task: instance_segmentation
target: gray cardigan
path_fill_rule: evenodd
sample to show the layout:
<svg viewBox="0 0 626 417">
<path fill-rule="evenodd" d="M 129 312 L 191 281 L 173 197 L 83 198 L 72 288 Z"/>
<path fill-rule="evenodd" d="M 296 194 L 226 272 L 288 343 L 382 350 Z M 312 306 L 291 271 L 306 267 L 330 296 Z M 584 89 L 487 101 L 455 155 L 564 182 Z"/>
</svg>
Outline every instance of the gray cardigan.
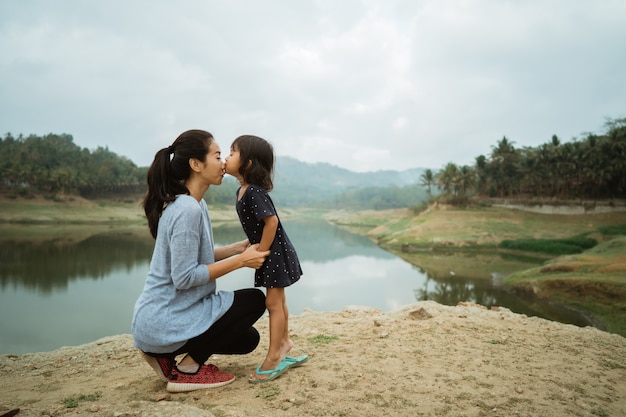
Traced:
<svg viewBox="0 0 626 417">
<path fill-rule="evenodd" d="M 213 235 L 207 206 L 204 200 L 198 201 L 189 195 L 178 195 L 176 200 L 168 205 L 163 212 L 158 225 L 158 231 L 149 271 L 141 294 L 136 302 L 131 327 L 136 347 L 146 352 L 157 353 L 171 353 L 181 347 L 190 339 L 203 333 L 233 305 L 234 293 L 230 291 L 217 292 L 215 281 L 209 281 L 209 271 L 207 265 L 215 262 Z"/>
</svg>

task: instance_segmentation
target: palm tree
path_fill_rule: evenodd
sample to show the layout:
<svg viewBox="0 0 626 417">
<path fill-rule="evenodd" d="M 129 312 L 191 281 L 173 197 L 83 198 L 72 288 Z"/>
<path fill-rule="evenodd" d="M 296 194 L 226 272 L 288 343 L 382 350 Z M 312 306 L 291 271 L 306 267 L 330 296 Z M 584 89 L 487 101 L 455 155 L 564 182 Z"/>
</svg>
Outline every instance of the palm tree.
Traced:
<svg viewBox="0 0 626 417">
<path fill-rule="evenodd" d="M 509 141 L 505 135 L 492 149 L 491 162 L 494 186 L 500 197 L 504 197 L 510 195 L 514 190 L 517 191 L 519 187 L 519 177 L 518 166 L 519 154 L 513 146 L 514 142 Z"/>
<path fill-rule="evenodd" d="M 475 174 L 475 170 L 467 165 L 463 165 L 458 172 L 458 186 L 463 196 L 467 195 L 468 191 L 474 189 L 476 183 Z"/>
<path fill-rule="evenodd" d="M 458 187 L 458 167 L 453 162 L 449 162 L 442 171 L 439 171 L 436 176 L 437 186 L 442 189 L 448 194 L 452 194 L 456 195 Z"/>
<path fill-rule="evenodd" d="M 429 195 L 429 199 L 432 198 L 431 188 L 433 184 L 434 186 L 435 181 L 435 177 L 432 170 L 430 169 L 426 169 L 420 176 L 420 180 L 419 184 L 422 186 L 427 187 L 428 195 Z"/>
</svg>

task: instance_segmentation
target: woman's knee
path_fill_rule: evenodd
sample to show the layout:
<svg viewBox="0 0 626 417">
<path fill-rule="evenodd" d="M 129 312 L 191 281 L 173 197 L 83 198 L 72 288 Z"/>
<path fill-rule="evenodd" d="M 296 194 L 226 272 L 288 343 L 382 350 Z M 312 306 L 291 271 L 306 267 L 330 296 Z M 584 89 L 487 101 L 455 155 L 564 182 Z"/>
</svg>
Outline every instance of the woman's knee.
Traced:
<svg viewBox="0 0 626 417">
<path fill-rule="evenodd" d="M 247 353 L 254 351 L 259 344 L 260 342 L 260 335 L 256 328 L 250 328 L 247 333 L 248 344 L 249 348 Z"/>
<path fill-rule="evenodd" d="M 262 290 L 256 289 L 250 289 L 254 292 L 251 292 L 251 304 L 254 305 L 261 315 L 265 311 L 266 305 L 266 297 Z"/>
<path fill-rule="evenodd" d="M 248 289 L 235 290 L 235 304 L 242 307 L 247 311 L 260 317 L 264 313 L 265 309 L 265 297 L 264 293 L 260 290 L 255 288 L 246 288 Z"/>
</svg>

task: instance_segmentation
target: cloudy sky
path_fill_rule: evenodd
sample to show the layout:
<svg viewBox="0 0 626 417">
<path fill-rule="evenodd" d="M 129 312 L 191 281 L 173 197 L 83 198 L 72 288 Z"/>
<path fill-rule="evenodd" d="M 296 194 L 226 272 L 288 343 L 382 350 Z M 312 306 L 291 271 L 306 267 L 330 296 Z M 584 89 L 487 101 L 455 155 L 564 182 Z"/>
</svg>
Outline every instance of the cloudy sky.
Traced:
<svg viewBox="0 0 626 417">
<path fill-rule="evenodd" d="M 0 5 L 0 133 L 25 134 L 69 133 L 77 145 L 92 150 L 101 145 L 146 167 L 158 149 L 167 146 L 184 130 L 198 127 L 212 132 L 225 153 L 236 136 L 247 133 L 259 135 L 273 142 L 277 155 L 288 155 L 307 162 L 326 162 L 356 171 L 426 167 L 439 169 L 449 162 L 472 165 L 476 156 L 487 153 L 504 135 L 519 147 L 543 144 L 555 134 L 566 142 L 587 132 L 602 133 L 606 119 L 626 117 L 626 0 L 248 0 L 179 0 L 175 1 L 141 0 L 80 1 L 76 0 L 1 0 Z"/>
</svg>

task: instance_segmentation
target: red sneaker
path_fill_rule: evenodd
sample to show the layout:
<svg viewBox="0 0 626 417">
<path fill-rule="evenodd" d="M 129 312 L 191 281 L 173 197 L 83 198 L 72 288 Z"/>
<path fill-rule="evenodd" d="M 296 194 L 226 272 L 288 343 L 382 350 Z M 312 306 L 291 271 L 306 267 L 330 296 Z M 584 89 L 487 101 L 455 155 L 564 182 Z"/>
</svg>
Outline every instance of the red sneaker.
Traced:
<svg viewBox="0 0 626 417">
<path fill-rule="evenodd" d="M 173 369 L 172 374 L 168 382 L 166 389 L 170 392 L 184 392 L 202 389 L 221 387 L 235 381 L 235 376 L 229 373 L 220 371 L 218 367 L 212 364 L 208 365 L 202 365 L 196 373 L 190 374 L 182 372 L 175 368 Z"/>
<path fill-rule="evenodd" d="M 142 351 L 141 352 L 144 359 L 153 369 L 159 377 L 159 378 L 165 382 L 168 382 L 174 368 L 175 362 L 173 358 L 156 357 L 149 355 Z"/>
</svg>

